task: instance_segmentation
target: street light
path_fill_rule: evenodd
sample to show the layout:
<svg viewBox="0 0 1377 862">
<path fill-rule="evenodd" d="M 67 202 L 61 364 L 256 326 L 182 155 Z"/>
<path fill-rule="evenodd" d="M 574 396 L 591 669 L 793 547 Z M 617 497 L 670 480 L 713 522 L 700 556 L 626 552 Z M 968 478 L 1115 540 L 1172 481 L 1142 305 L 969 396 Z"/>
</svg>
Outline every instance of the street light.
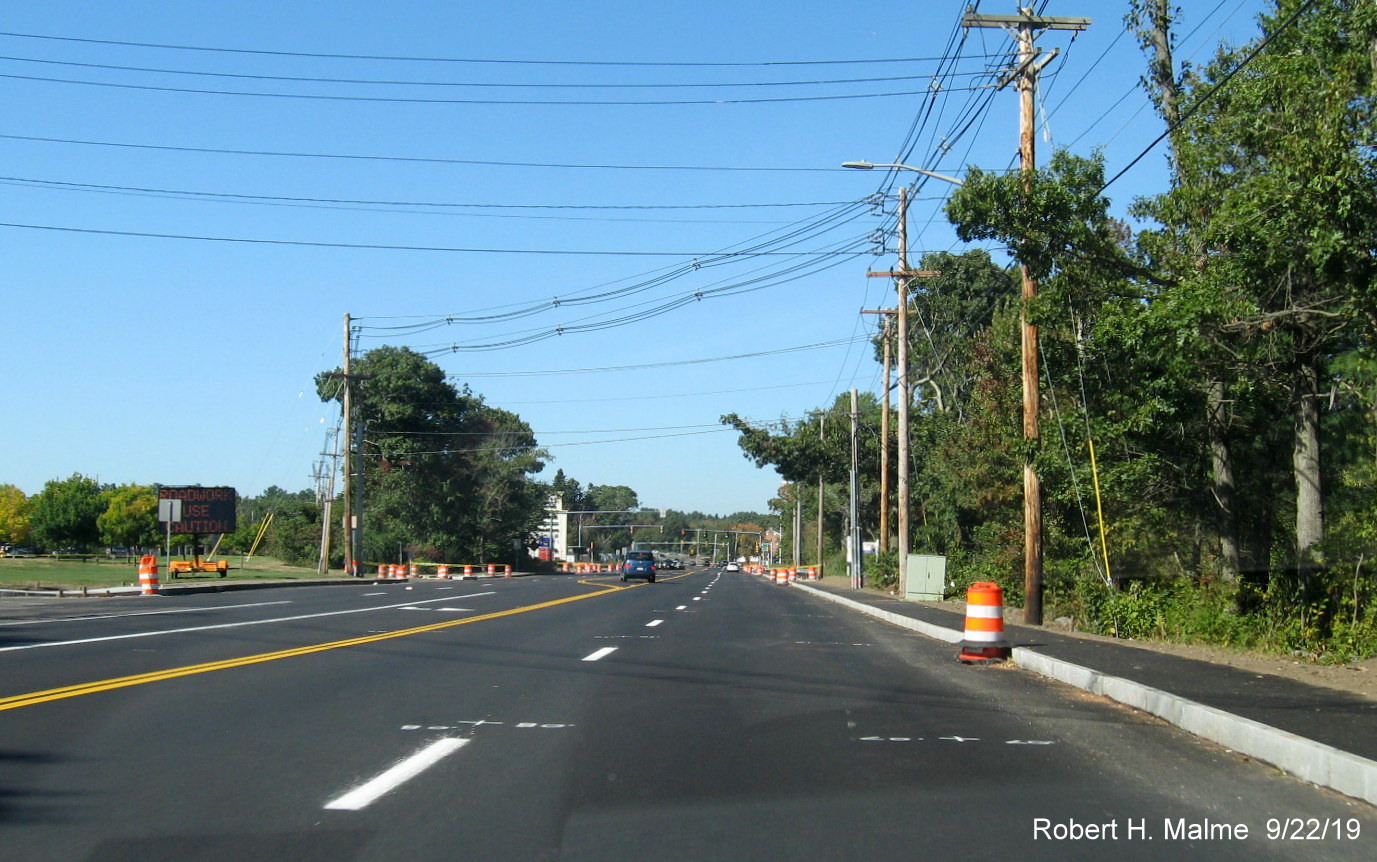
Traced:
<svg viewBox="0 0 1377 862">
<path fill-rule="evenodd" d="M 911 276 L 907 259 L 907 190 L 901 187 L 899 194 L 898 224 L 899 230 L 899 268 L 895 274 L 898 296 L 896 312 L 898 350 L 897 363 L 901 403 L 898 415 L 899 450 L 898 455 L 898 568 L 900 593 L 907 594 L 907 560 L 910 549 L 909 498 L 909 453 L 911 442 L 909 419 L 910 404 L 912 400 L 908 358 L 908 284 Z M 865 161 L 843 162 L 842 167 L 865 170 L 870 170 L 878 167 L 907 170 L 960 186 L 964 184 L 961 180 L 941 174 L 903 164 L 875 164 Z"/>
<path fill-rule="evenodd" d="M 962 180 L 939 173 L 902 164 L 875 164 L 865 161 L 854 161 L 850 162 L 844 162 L 842 166 L 846 168 L 869 170 L 876 168 L 886 168 L 903 169 L 912 171 L 959 186 L 965 184 Z"/>
<path fill-rule="evenodd" d="M 1042 525 L 1041 484 L 1032 459 L 1031 448 L 1024 457 L 1025 583 L 1025 623 L 1042 624 Z M 1023 429 L 1025 441 L 1031 444 L 1039 438 L 1039 407 L 1037 340 L 1037 325 L 1029 320 L 1027 306 L 1037 295 L 1037 284 L 1025 263 L 1021 268 L 1024 306 L 1021 316 L 1022 385 L 1023 391 Z M 905 400 L 904 409 L 899 412 L 899 432 L 902 442 L 899 461 L 900 504 L 900 583 L 906 588 L 907 527 L 908 395 L 906 278 L 899 278 L 899 358 L 901 391 Z M 960 186 L 965 184 L 960 179 L 902 164 L 874 164 L 864 161 L 844 162 L 843 167 L 858 169 L 890 168 L 908 170 Z M 904 222 L 906 218 L 905 190 L 900 188 L 900 272 L 907 271 Z M 1025 168 L 1033 163 L 1031 148 L 1032 136 L 1029 132 L 1022 158 Z"/>
</svg>

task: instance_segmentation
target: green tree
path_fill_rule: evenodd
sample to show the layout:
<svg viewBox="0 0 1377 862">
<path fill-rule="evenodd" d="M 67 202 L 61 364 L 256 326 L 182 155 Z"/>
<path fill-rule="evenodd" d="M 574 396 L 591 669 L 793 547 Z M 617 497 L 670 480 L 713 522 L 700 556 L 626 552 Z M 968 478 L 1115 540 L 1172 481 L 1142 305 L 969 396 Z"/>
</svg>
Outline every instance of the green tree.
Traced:
<svg viewBox="0 0 1377 862">
<path fill-rule="evenodd" d="M 440 368 L 408 348 L 382 347 L 360 356 L 351 369 L 358 379 L 354 392 L 355 420 L 363 428 L 365 559 L 390 562 L 400 556 L 482 563 L 497 559 L 462 559 L 471 556 L 505 558 L 515 540 L 524 543 L 543 514 L 543 496 L 528 475 L 541 469 L 543 455 L 528 427 L 514 414 L 490 407 L 471 391 L 455 389 Z M 337 371 L 317 375 L 317 389 L 323 401 L 341 397 Z"/>
<path fill-rule="evenodd" d="M 1263 34 L 1257 43 L 1222 52 L 1212 64 L 1181 82 L 1180 125 L 1172 135 L 1178 179 L 1171 191 L 1143 204 L 1143 211 L 1159 219 L 1173 242 L 1158 242 L 1194 284 L 1214 287 L 1235 306 L 1216 328 L 1236 343 L 1246 343 L 1252 363 L 1266 371 L 1260 385 L 1290 413 L 1292 478 L 1295 511 L 1292 560 L 1308 581 L 1324 538 L 1325 476 L 1321 407 L 1331 386 L 1333 357 L 1348 351 L 1370 352 L 1374 332 L 1373 287 L 1377 264 L 1377 157 L 1371 144 L 1375 136 L 1372 45 L 1377 37 L 1377 10 L 1369 3 L 1337 2 L 1318 4 L 1283 0 L 1261 19 Z M 1210 379 L 1228 381 L 1226 370 Z"/>
<path fill-rule="evenodd" d="M 75 548 L 85 550 L 97 546 L 101 540 L 97 520 L 105 509 L 104 488 L 95 480 L 75 473 L 66 480 L 50 480 L 32 500 L 30 519 L 34 539 L 37 543 L 50 549 Z"/>
<path fill-rule="evenodd" d="M 130 484 L 112 488 L 105 494 L 106 508 L 96 519 L 101 541 L 108 546 L 120 546 L 133 549 L 156 546 L 159 540 L 158 503 L 157 492 L 153 487 Z"/>
<path fill-rule="evenodd" d="M 0 543 L 22 545 L 31 541 L 30 515 L 29 517 L 30 501 L 18 487 L 6 484 L 0 486 Z"/>
<path fill-rule="evenodd" d="M 936 277 L 913 280 L 910 284 L 910 340 L 908 356 L 917 406 L 938 412 L 955 411 L 960 415 L 971 395 L 974 340 L 972 336 L 990 325 L 997 310 L 1009 304 L 1017 294 L 1016 282 L 1008 271 L 996 265 L 985 250 L 973 250 L 960 254 L 937 252 L 924 255 L 919 268 L 939 272 Z"/>
<path fill-rule="evenodd" d="M 851 459 L 851 415 L 850 393 L 839 395 L 829 409 L 814 411 L 808 419 L 794 421 L 786 419 L 777 424 L 780 434 L 732 413 L 721 417 L 721 422 L 732 426 L 741 434 L 738 443 L 744 454 L 758 466 L 773 466 L 791 486 L 787 502 L 780 500 L 781 512 L 793 509 L 799 499 L 812 536 L 810 548 L 817 548 L 817 488 L 820 480 L 823 484 L 823 516 L 824 550 L 842 548 L 849 515 L 849 478 Z M 879 530 L 880 403 L 873 394 L 867 392 L 858 398 L 857 417 L 859 520 L 863 535 L 874 538 Z M 741 513 L 726 520 L 726 529 L 758 531 L 766 520 L 777 526 L 779 518 L 741 517 Z"/>
<path fill-rule="evenodd" d="M 313 492 L 309 490 L 290 492 L 273 484 L 255 497 L 241 497 L 237 502 L 237 531 L 222 540 L 222 549 L 248 553 L 265 521 L 271 516 L 272 520 L 255 553 L 271 556 L 294 565 L 308 565 L 317 562 L 321 535 L 321 513 Z"/>
<path fill-rule="evenodd" d="M 468 547 L 471 558 L 482 560 L 506 558 L 514 544 L 525 545 L 534 534 L 544 515 L 545 494 L 543 487 L 528 477 L 542 470 L 545 453 L 539 449 L 529 426 L 514 413 L 485 405 L 480 400 L 475 409 L 474 421 L 484 445 L 474 454 L 471 467 L 474 496 L 468 532 Z"/>
<path fill-rule="evenodd" d="M 258 552 L 290 565 L 303 566 L 313 565 L 318 562 L 321 534 L 321 511 L 310 492 L 302 492 L 294 495 L 285 493 L 272 499 L 272 520 Z"/>
</svg>

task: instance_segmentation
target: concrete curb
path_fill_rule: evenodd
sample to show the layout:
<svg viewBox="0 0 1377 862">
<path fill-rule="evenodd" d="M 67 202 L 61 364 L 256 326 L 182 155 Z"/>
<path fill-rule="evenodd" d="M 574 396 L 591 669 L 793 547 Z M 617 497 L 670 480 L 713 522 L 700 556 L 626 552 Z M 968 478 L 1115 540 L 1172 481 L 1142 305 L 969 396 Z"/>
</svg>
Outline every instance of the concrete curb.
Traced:
<svg viewBox="0 0 1377 862">
<path fill-rule="evenodd" d="M 1301 779 L 1377 806 L 1377 762 L 1264 724 L 1145 685 L 1049 656 L 1025 647 L 1014 647 L 1011 658 L 1017 666 L 1116 701 L 1158 717 L 1190 733 L 1276 767 Z M 792 584 L 801 590 L 950 644 L 961 641 L 961 632 L 887 611 L 798 583 Z"/>
<path fill-rule="evenodd" d="M 927 636 L 953 644 L 963 640 L 964 633 L 941 626 L 890 612 L 838 595 L 820 590 L 798 582 L 792 582 L 791 585 L 828 600 L 843 605 L 902 627 L 916 631 Z"/>
</svg>

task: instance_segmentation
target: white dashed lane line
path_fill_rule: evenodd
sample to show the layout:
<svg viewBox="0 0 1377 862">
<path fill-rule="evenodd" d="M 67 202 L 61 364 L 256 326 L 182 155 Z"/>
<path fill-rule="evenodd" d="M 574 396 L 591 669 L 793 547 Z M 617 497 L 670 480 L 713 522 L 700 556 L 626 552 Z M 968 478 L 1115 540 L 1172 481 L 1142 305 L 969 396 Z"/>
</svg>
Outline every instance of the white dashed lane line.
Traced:
<svg viewBox="0 0 1377 862">
<path fill-rule="evenodd" d="M 355 811 L 363 809 L 382 796 L 420 774 L 469 742 L 469 738 L 444 738 L 434 742 L 370 780 L 356 787 L 326 804 L 324 809 Z"/>
<path fill-rule="evenodd" d="M 646 627 L 656 627 L 662 624 L 665 621 L 661 619 L 657 619 L 650 622 L 646 624 Z"/>
<path fill-rule="evenodd" d="M 604 647 L 590 654 L 582 659 L 582 661 L 589 662 L 598 661 L 616 651 L 618 647 Z"/>
<path fill-rule="evenodd" d="M 52 641 L 1 647 L 0 652 L 89 644 L 120 640 L 180 634 L 281 623 L 386 610 L 400 609 L 404 610 L 416 605 L 493 595 L 492 591 L 461 596 L 344 610 L 207 625 L 173 629 L 148 631 L 61 641 Z"/>
</svg>

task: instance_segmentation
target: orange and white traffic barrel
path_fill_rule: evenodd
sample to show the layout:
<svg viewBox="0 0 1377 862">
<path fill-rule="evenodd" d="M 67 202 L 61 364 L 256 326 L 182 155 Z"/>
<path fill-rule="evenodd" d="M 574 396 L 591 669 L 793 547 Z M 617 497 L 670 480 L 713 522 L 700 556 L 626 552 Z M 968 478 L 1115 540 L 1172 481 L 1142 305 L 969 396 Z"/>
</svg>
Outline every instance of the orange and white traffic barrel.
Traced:
<svg viewBox="0 0 1377 862">
<path fill-rule="evenodd" d="M 496 572 L 496 564 L 492 563 L 488 563 L 486 568 L 486 572 L 489 577 L 495 576 Z"/>
<path fill-rule="evenodd" d="M 412 562 L 409 567 L 409 574 L 411 578 L 417 578 L 419 575 L 419 564 Z"/>
<path fill-rule="evenodd" d="M 787 584 L 789 579 L 789 570 L 786 568 L 777 568 L 774 573 L 774 582 L 777 584 Z"/>
<path fill-rule="evenodd" d="M 463 568 L 463 573 L 462 578 L 465 579 L 469 578 L 473 576 L 473 566 L 465 564 Z"/>
<path fill-rule="evenodd" d="M 442 579 L 449 579 L 449 569 L 448 565 L 440 564 L 437 569 L 437 578 Z"/>
<path fill-rule="evenodd" d="M 1002 589 L 998 584 L 990 582 L 978 582 L 971 585 L 968 589 L 964 636 L 960 644 L 959 660 L 968 664 L 986 663 L 1004 660 L 1009 655 L 1010 645 L 1005 639 L 1003 618 Z"/>
<path fill-rule="evenodd" d="M 511 564 L 506 564 L 504 571 L 504 577 L 510 578 L 513 572 L 513 568 Z"/>
<path fill-rule="evenodd" d="M 142 555 L 138 570 L 141 595 L 160 595 L 160 585 L 158 574 L 157 557 L 152 555 Z"/>
</svg>

